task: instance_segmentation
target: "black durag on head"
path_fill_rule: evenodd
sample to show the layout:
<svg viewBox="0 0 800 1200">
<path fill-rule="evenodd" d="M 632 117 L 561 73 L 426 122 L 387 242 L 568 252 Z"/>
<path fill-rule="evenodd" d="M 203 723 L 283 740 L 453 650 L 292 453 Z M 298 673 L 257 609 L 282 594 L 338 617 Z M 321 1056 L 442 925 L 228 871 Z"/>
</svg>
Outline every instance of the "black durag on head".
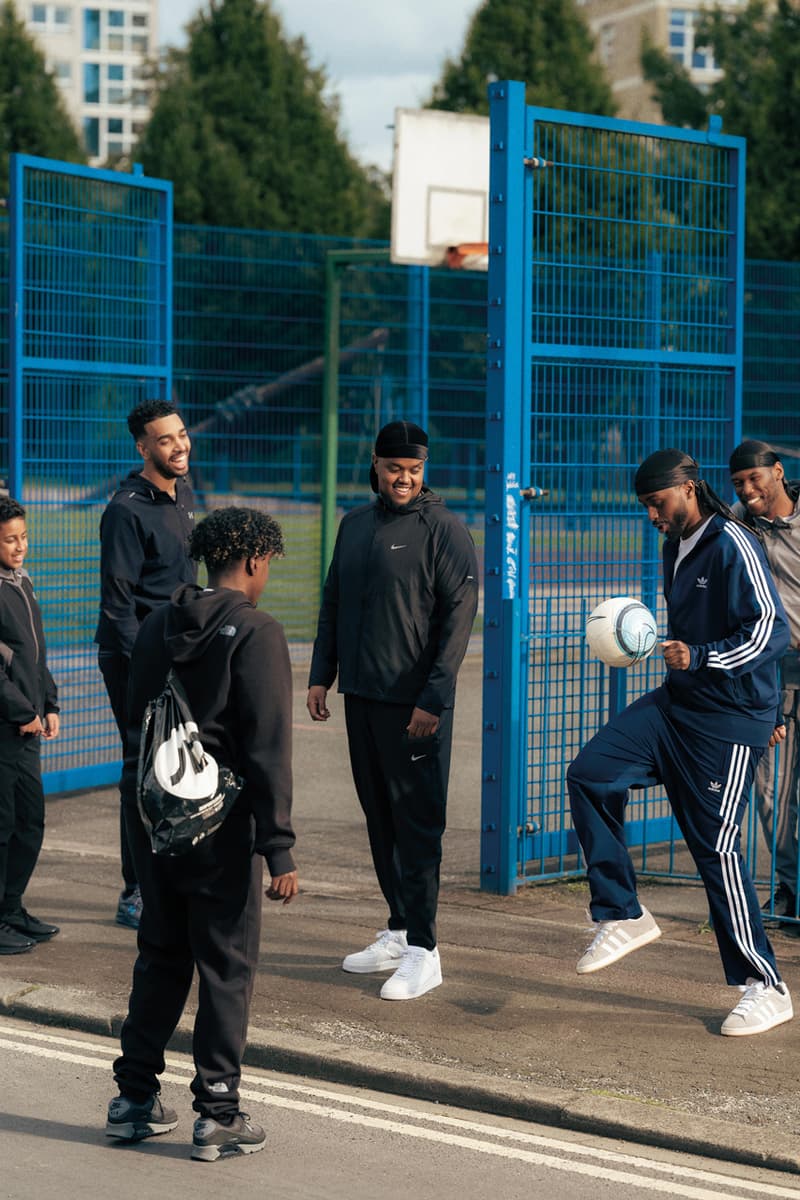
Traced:
<svg viewBox="0 0 800 1200">
<path fill-rule="evenodd" d="M 385 425 L 378 433 L 375 444 L 375 455 L 382 458 L 428 460 L 428 436 L 425 430 L 413 422 L 398 420 Z M 373 492 L 378 493 L 378 479 L 374 467 L 370 467 L 370 482 Z"/>
<path fill-rule="evenodd" d="M 729 461 L 729 467 L 731 475 L 740 471 L 773 466 L 781 461 L 779 455 L 775 453 L 770 445 L 762 441 L 754 440 L 744 440 L 734 450 Z"/>
<path fill-rule="evenodd" d="M 707 515 L 718 513 L 729 519 L 735 519 L 731 509 L 709 486 L 701 477 L 698 463 L 689 455 L 675 447 L 655 452 L 646 459 L 637 470 L 634 481 L 634 489 L 637 496 L 647 496 L 654 492 L 678 486 L 688 481 L 694 481 L 696 496 L 701 512 Z"/>
<path fill-rule="evenodd" d="M 668 448 L 654 453 L 644 460 L 637 470 L 634 481 L 634 490 L 637 496 L 649 495 L 654 492 L 678 486 L 689 480 L 698 480 L 700 472 L 697 462 L 689 455 L 677 448 Z"/>
</svg>

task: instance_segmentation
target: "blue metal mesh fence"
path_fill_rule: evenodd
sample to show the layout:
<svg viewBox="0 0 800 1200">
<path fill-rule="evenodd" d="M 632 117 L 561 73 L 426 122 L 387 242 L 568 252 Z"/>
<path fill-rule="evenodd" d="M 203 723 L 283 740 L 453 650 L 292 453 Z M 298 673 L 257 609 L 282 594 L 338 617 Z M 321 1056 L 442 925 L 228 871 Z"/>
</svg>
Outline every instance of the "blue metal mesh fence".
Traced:
<svg viewBox="0 0 800 1200">
<path fill-rule="evenodd" d="M 355 243 L 317 237 L 177 227 L 175 235 L 175 353 L 174 392 L 193 437 L 192 470 L 203 504 L 264 501 L 285 526 L 288 558 L 273 575 L 268 602 L 294 642 L 307 645 L 313 637 L 317 613 L 320 542 L 321 432 L 326 252 L 356 249 Z M 359 261 L 345 271 L 339 335 L 341 347 L 339 441 L 337 495 L 342 507 L 363 501 L 369 495 L 368 470 L 376 428 L 396 415 L 425 412 L 434 447 L 429 479 L 474 518 L 479 511 L 484 411 L 485 277 L 444 272 L 430 273 Z"/>
<path fill-rule="evenodd" d="M 193 466 L 205 503 L 262 502 L 279 516 L 287 533 L 289 556 L 273 574 L 268 602 L 303 655 L 312 637 L 317 608 L 325 255 L 329 249 L 364 249 L 366 243 L 299 235 L 177 227 L 171 263 L 165 263 L 147 199 L 120 197 L 116 183 L 91 175 L 65 185 L 34 174 L 28 216 L 24 476 L 32 539 L 30 566 L 44 610 L 50 652 L 68 715 L 69 737 L 47 749 L 51 787 L 63 786 L 63 772 L 78 765 L 110 769 L 118 744 L 91 646 L 97 607 L 97 525 L 113 485 L 136 460 L 123 418 L 132 405 L 154 393 L 147 363 L 167 356 L 168 333 L 174 334 L 174 395 L 196 433 Z M 576 743 L 608 692 L 607 679 L 586 673 L 585 712 L 570 693 L 562 662 L 582 618 L 575 608 L 568 639 L 560 589 L 578 591 L 586 561 L 602 565 L 595 578 L 597 596 L 641 562 L 643 590 L 656 608 L 660 589 L 640 517 L 619 507 L 636 457 L 652 448 L 654 392 L 661 396 L 663 427 L 704 455 L 717 444 L 719 396 L 725 378 L 712 366 L 693 374 L 609 358 L 607 348 L 656 344 L 713 353 L 721 335 L 710 317 L 718 303 L 721 275 L 704 262 L 701 288 L 675 273 L 669 247 L 638 234 L 643 271 L 615 271 L 599 248 L 615 236 L 616 224 L 588 223 L 598 251 L 591 265 L 565 255 L 552 237 L 537 244 L 534 341 L 607 347 L 603 361 L 536 360 L 531 428 L 533 481 L 549 487 L 552 496 L 533 514 L 531 559 L 541 604 L 535 621 L 541 656 L 533 689 L 549 678 L 554 703 L 529 735 L 526 753 L 539 758 L 550 723 L 573 711 Z M 487 311 L 485 274 L 392 267 L 386 262 L 348 268 L 343 295 L 341 346 L 361 346 L 343 363 L 338 495 L 343 507 L 365 498 L 371 441 L 380 422 L 411 411 L 423 417 L 432 434 L 431 482 L 465 513 L 482 542 Z M 800 451 L 794 396 L 800 371 L 800 264 L 751 263 L 747 269 L 743 432 Z M 174 269 L 175 324 L 167 331 L 148 260 Z M 8 449 L 7 342 L 0 358 L 0 476 L 8 481 L 12 463 Z M 675 208 L 680 195 L 673 184 L 640 183 L 651 206 Z M 0 213 L 0 277 L 8 280 L 8 222 Z M 548 200 L 563 222 L 579 194 L 575 190 Z M 556 808 L 564 801 L 556 767 L 548 767 L 547 789 Z M 726 492 L 725 466 L 713 457 L 716 484 Z M 650 170 L 653 156 L 637 150 Z M 7 285 L 0 304 L 7 315 Z"/>
<path fill-rule="evenodd" d="M 498 348 L 489 382 L 491 460 L 488 465 L 485 707 L 503 711 L 503 725 L 520 731 L 510 744 L 485 711 L 482 869 L 486 888 L 511 891 L 518 881 L 583 870 L 567 807 L 565 767 L 609 714 L 661 676 L 660 662 L 612 673 L 587 654 L 584 631 L 589 611 L 612 594 L 639 596 L 657 613 L 663 636 L 659 540 L 645 524 L 630 485 L 637 463 L 660 446 L 683 446 L 699 459 L 711 484 L 728 495 L 726 459 L 739 433 L 742 323 L 743 143 L 733 139 L 525 107 L 521 84 L 501 83 L 490 87 L 492 122 L 489 320 L 490 344 Z M 630 846 L 671 839 L 675 832 L 668 806 L 660 795 L 637 791 L 629 803 L 625 835 Z M 546 494 L 529 502 L 531 485 Z"/>
<path fill-rule="evenodd" d="M 141 399 L 169 393 L 172 331 L 171 296 L 171 205 L 169 184 L 13 155 L 10 255 L 14 317 L 10 324 L 10 416 L 8 467 L 9 488 L 27 507 L 31 538 L 30 569 L 43 610 L 50 664 L 65 717 L 60 738 L 44 747 L 43 764 L 51 790 L 104 782 L 115 774 L 120 748 L 91 645 L 98 612 L 98 524 L 103 505 L 129 452 L 120 435 L 125 413 Z"/>
</svg>

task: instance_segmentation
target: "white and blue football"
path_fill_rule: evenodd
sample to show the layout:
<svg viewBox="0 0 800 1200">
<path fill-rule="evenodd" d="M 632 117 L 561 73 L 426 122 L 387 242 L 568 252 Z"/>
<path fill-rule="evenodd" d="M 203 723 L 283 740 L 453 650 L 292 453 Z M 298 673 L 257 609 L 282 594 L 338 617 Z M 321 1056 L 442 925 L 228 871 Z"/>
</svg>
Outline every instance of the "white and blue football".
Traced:
<svg viewBox="0 0 800 1200">
<path fill-rule="evenodd" d="M 627 667 L 648 657 L 654 649 L 659 639 L 655 617 L 642 602 L 632 597 L 616 596 L 603 601 L 589 615 L 586 626 L 586 639 L 593 654 L 609 666 L 620 668 Z"/>
</svg>

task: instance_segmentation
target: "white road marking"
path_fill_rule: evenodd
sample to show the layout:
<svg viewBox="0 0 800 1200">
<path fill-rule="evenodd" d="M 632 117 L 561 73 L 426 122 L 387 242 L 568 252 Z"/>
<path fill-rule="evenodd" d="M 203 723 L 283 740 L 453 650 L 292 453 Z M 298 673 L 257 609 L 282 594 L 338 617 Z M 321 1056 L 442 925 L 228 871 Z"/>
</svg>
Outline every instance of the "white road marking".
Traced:
<svg viewBox="0 0 800 1200">
<path fill-rule="evenodd" d="M 252 1076 L 244 1072 L 240 1094 L 245 1099 L 322 1118 L 411 1137 L 574 1174 L 590 1176 L 690 1200 L 731 1200 L 733 1191 L 747 1195 L 800 1200 L 800 1189 L 766 1184 L 597 1147 L 436 1113 L 429 1108 L 424 1111 L 351 1094 L 282 1080 Z M 0 1024 L 0 1047 L 35 1056 L 109 1071 L 117 1049 L 78 1039 Z M 169 1057 L 162 1080 L 185 1085 L 195 1072 L 192 1063 Z M 555 1151 L 596 1161 L 580 1162 L 542 1153 L 527 1146 Z M 379 1117 L 345 1110 L 342 1105 L 389 1115 Z M 519 1145 L 495 1145 L 467 1134 L 513 1143 Z M 322 1100 L 322 1104 L 291 1098 L 286 1092 Z M 669 1176 L 667 1180 L 632 1173 L 631 1169 Z M 622 1170 L 600 1165 L 604 1162 L 630 1169 Z M 677 1182 L 681 1179 L 693 1180 L 693 1184 Z M 725 1191 L 710 1190 L 724 1186 Z M 409 1122 L 425 1122 L 425 1126 Z"/>
</svg>

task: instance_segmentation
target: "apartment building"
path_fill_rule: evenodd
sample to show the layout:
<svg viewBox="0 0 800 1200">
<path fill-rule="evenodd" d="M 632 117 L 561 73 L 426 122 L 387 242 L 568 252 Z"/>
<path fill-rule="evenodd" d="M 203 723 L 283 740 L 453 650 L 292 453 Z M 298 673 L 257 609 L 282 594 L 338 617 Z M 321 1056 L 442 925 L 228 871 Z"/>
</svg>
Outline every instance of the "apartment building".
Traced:
<svg viewBox="0 0 800 1200">
<path fill-rule="evenodd" d="M 29 31 L 40 45 L 62 92 L 66 106 L 83 136 L 92 166 L 104 163 L 107 159 L 130 153 L 149 116 L 150 95 L 146 79 L 145 62 L 156 52 L 158 44 L 158 0 L 111 0 L 105 5 L 67 0 L 32 2 L 25 0 L 18 6 Z"/>
<path fill-rule="evenodd" d="M 714 82 L 721 74 L 710 50 L 695 47 L 695 33 L 702 6 L 689 0 L 577 0 L 595 40 L 597 57 L 604 67 L 612 85 L 620 117 L 648 122 L 662 122 L 660 107 L 652 98 L 652 85 L 643 77 L 640 60 L 643 35 L 686 68 L 695 84 L 702 88 Z M 717 7 L 731 11 L 741 7 L 742 0 L 718 0 Z"/>
</svg>

